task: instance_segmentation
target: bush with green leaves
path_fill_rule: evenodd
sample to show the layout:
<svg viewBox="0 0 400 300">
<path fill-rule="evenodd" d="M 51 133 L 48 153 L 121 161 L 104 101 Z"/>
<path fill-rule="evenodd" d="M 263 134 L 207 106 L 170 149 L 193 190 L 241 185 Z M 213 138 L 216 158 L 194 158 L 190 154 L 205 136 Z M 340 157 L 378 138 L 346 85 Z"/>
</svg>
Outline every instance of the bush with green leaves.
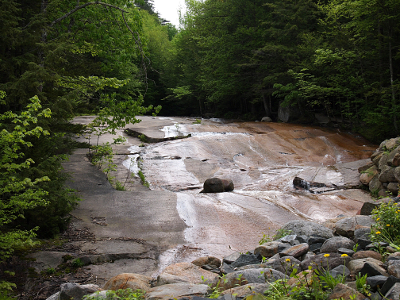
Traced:
<svg viewBox="0 0 400 300">
<path fill-rule="evenodd" d="M 400 204 L 392 202 L 386 203 L 381 203 L 377 208 L 373 210 L 372 214 L 375 222 L 371 227 L 371 232 L 370 237 L 373 242 L 380 242 L 382 241 L 387 242 L 396 248 L 400 247 Z"/>
<path fill-rule="evenodd" d="M 66 178 L 61 172 L 61 162 L 63 157 L 54 155 L 54 148 L 52 144 L 56 139 L 52 137 L 49 132 L 40 125 L 43 119 L 50 118 L 51 114 L 50 109 L 42 109 L 39 99 L 36 95 L 30 99 L 30 104 L 21 112 L 17 113 L 10 111 L 0 114 L 0 262 L 6 261 L 13 255 L 36 245 L 34 238 L 39 234 L 43 236 L 53 236 L 65 227 L 68 220 L 68 213 L 77 205 L 77 197 L 73 195 L 71 191 L 63 186 Z M 0 294 L 10 290 L 16 285 L 0 280 Z M 0 93 L 0 105 L 2 104 L 1 99 L 5 97 L 5 93 Z"/>
</svg>

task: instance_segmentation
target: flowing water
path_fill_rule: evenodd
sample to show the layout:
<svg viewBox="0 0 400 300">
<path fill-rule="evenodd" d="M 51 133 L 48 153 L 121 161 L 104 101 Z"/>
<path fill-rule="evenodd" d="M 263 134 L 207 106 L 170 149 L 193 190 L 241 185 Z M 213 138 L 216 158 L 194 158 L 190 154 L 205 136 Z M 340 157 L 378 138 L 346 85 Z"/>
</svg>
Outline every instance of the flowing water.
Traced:
<svg viewBox="0 0 400 300">
<path fill-rule="evenodd" d="M 294 189 L 293 182 L 294 177 L 298 176 L 307 180 L 342 186 L 356 173 L 350 162 L 368 158 L 377 147 L 358 137 L 335 130 L 280 123 L 224 123 L 220 120 L 203 120 L 201 124 L 193 124 L 194 119 L 172 118 L 156 118 L 173 124 L 158 129 L 166 137 L 192 135 L 188 138 L 152 144 L 142 147 L 130 147 L 131 156 L 124 163 L 133 173 L 138 173 L 137 161 L 141 161 L 141 168 L 152 190 L 168 190 L 177 194 L 177 211 L 188 227 L 184 233 L 187 244 L 169 250 L 161 258 L 161 263 L 167 265 L 178 258 L 185 261 L 185 253 L 193 259 L 193 251 L 198 255 L 210 254 L 221 257 L 230 253 L 234 250 L 243 251 L 253 249 L 264 233 L 272 235 L 280 226 L 291 220 L 303 219 L 323 222 L 341 215 L 354 215 L 369 197 L 366 193 L 360 190 L 338 190 L 314 195 L 308 191 Z M 234 191 L 229 193 L 209 194 L 200 193 L 204 181 L 211 176 L 233 180 L 235 187 Z"/>
</svg>

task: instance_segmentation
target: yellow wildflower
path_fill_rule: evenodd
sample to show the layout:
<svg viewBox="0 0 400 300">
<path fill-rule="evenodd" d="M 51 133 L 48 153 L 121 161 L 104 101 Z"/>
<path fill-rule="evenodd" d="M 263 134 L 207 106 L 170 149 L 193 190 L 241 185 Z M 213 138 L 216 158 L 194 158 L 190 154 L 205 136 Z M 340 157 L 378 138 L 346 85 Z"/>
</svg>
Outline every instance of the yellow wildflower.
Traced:
<svg viewBox="0 0 400 300">
<path fill-rule="evenodd" d="M 329 254 L 324 254 L 324 257 L 329 257 L 331 255 Z"/>
<path fill-rule="evenodd" d="M 349 255 L 345 254 L 342 254 L 341 257 L 347 257 Z"/>
<path fill-rule="evenodd" d="M 290 262 L 291 261 L 288 257 L 286 260 L 286 262 Z"/>
<path fill-rule="evenodd" d="M 381 218 L 377 218 L 376 221 L 379 221 L 380 219 Z"/>
<path fill-rule="evenodd" d="M 376 234 L 378 234 L 378 235 L 382 233 L 379 231 L 377 231 Z"/>
<path fill-rule="evenodd" d="M 387 227 L 390 227 L 390 224 L 386 224 Z"/>
</svg>

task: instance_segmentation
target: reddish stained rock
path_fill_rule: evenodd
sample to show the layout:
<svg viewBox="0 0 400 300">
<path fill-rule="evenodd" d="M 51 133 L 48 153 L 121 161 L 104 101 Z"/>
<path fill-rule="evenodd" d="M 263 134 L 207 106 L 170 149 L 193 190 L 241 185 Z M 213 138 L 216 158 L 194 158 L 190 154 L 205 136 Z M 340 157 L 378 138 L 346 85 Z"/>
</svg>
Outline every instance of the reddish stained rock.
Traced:
<svg viewBox="0 0 400 300">
<path fill-rule="evenodd" d="M 215 280 L 218 276 L 218 275 L 212 272 L 203 269 L 191 263 L 183 262 L 184 263 L 179 263 L 171 265 L 164 269 L 164 271 L 158 276 L 157 281 L 157 285 L 167 284 L 171 283 L 180 282 L 186 282 L 195 284 L 199 284 L 203 283 L 203 279 L 211 282 Z M 169 282 L 170 279 L 173 279 L 173 282 Z"/>
<path fill-rule="evenodd" d="M 328 299 L 330 300 L 335 299 L 345 299 L 362 300 L 366 298 L 364 295 L 360 293 L 356 290 L 344 284 L 340 283 L 336 285 Z"/>
<path fill-rule="evenodd" d="M 205 256 L 207 257 L 202 257 L 198 258 L 191 262 L 193 264 L 197 266 L 201 267 L 205 265 L 209 265 L 213 267 L 218 268 L 221 266 L 221 260 L 215 257 L 211 256 Z"/>
<path fill-rule="evenodd" d="M 354 259 L 360 259 L 370 257 L 380 261 L 382 260 L 382 257 L 380 253 L 374 251 L 368 250 L 366 251 L 359 251 L 355 253 L 352 257 Z"/>
<path fill-rule="evenodd" d="M 125 289 L 130 288 L 134 290 L 139 289 L 146 291 L 150 290 L 150 281 L 152 280 L 150 277 L 138 274 L 130 273 L 122 273 L 108 280 L 106 284 L 104 285 L 103 289 L 108 290 L 112 290 Z"/>
<path fill-rule="evenodd" d="M 296 245 L 284 250 L 280 254 L 280 256 L 292 256 L 296 258 L 301 256 L 308 252 L 309 248 L 309 245 L 306 243 L 301 243 L 303 244 Z"/>
</svg>

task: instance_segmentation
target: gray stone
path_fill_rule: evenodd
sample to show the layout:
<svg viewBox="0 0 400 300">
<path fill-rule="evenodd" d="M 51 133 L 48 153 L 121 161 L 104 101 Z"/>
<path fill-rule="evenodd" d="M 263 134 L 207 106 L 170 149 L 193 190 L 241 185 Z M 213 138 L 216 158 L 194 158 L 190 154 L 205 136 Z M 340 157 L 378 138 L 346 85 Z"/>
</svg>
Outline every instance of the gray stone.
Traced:
<svg viewBox="0 0 400 300">
<path fill-rule="evenodd" d="M 221 260 L 218 258 L 211 256 L 207 256 L 205 257 L 201 257 L 196 259 L 191 263 L 193 264 L 200 267 L 207 265 L 211 266 L 215 268 L 219 268 L 221 265 Z"/>
<path fill-rule="evenodd" d="M 335 232 L 339 235 L 345 236 L 351 238 L 354 236 L 354 231 L 360 227 L 363 226 L 371 226 L 374 222 L 371 216 L 359 215 L 355 216 L 342 219 L 337 222 L 336 223 L 335 228 Z"/>
<path fill-rule="evenodd" d="M 358 272 L 359 275 L 360 273 L 363 277 L 364 275 L 371 276 L 381 275 L 385 276 L 387 275 L 386 270 L 376 264 L 371 264 L 367 262 L 363 265 L 363 266 Z"/>
<path fill-rule="evenodd" d="M 389 292 L 389 291 L 394 285 L 396 283 L 400 282 L 400 279 L 397 278 L 393 276 L 389 276 L 386 281 L 383 285 L 381 289 L 380 288 L 380 292 L 384 295 Z"/>
<path fill-rule="evenodd" d="M 229 192 L 234 190 L 234 185 L 232 180 L 223 179 L 217 178 L 209 178 L 211 179 L 207 179 L 204 183 L 203 190 L 200 192 L 205 193 L 216 193 Z"/>
<path fill-rule="evenodd" d="M 388 276 L 384 268 L 384 264 L 380 261 L 373 258 L 365 258 L 361 259 L 355 259 L 350 261 L 348 265 L 349 271 L 350 269 L 351 274 L 355 275 L 359 273 L 366 263 L 372 265 L 375 269 L 379 271 L 379 274 L 374 274 L 377 275 L 381 275 Z"/>
<path fill-rule="evenodd" d="M 360 215 L 370 215 L 372 214 L 372 210 L 378 207 L 379 205 L 378 203 L 374 202 L 370 202 L 366 201 L 368 202 L 364 202 L 362 206 L 360 211 Z"/>
<path fill-rule="evenodd" d="M 375 276 L 368 276 L 367 279 L 367 283 L 371 288 L 374 292 L 375 291 L 379 288 L 379 289 L 383 286 L 386 281 L 388 277 L 381 275 L 377 275 Z"/>
<path fill-rule="evenodd" d="M 270 284 L 270 283 L 266 282 L 268 283 L 252 283 L 241 286 L 235 287 L 231 289 L 226 290 L 221 293 L 221 295 L 235 295 L 236 300 L 239 296 L 240 299 L 249 296 L 249 295 L 262 294 L 269 288 Z"/>
<path fill-rule="evenodd" d="M 385 295 L 385 299 L 399 299 L 400 297 L 400 283 L 395 283 L 392 287 Z"/>
<path fill-rule="evenodd" d="M 340 265 L 336 267 L 329 271 L 332 276 L 336 277 L 341 276 L 348 277 L 350 274 L 350 270 L 344 265 Z"/>
<path fill-rule="evenodd" d="M 397 181 L 395 182 L 390 182 L 387 186 L 387 190 L 394 195 L 397 195 L 399 190 L 398 185 L 400 184 Z"/>
<path fill-rule="evenodd" d="M 370 192 L 375 193 L 377 191 L 381 191 L 379 190 L 383 189 L 382 183 L 379 180 L 379 176 L 377 175 L 373 177 L 369 184 L 369 188 Z"/>
<path fill-rule="evenodd" d="M 59 296 L 59 300 L 69 300 L 72 298 L 75 300 L 80 300 L 84 297 L 82 296 L 88 295 L 100 290 L 100 287 L 96 285 L 92 284 L 82 285 L 75 283 L 63 283 L 65 284 L 61 284 L 61 290 Z"/>
<path fill-rule="evenodd" d="M 400 260 L 400 252 L 395 252 L 390 254 L 389 254 L 387 258 L 387 261 L 394 260 Z"/>
<path fill-rule="evenodd" d="M 272 119 L 269 117 L 263 117 L 261 120 L 261 122 L 272 122 Z"/>
<path fill-rule="evenodd" d="M 152 288 L 147 294 L 146 297 L 147 300 L 153 300 L 166 299 L 164 300 L 173 299 L 177 299 L 183 297 L 190 297 L 195 296 L 204 297 L 207 293 L 208 289 L 208 285 L 202 284 L 180 283 L 176 283 L 172 284 L 168 284 Z"/>
<path fill-rule="evenodd" d="M 185 262 L 170 265 L 164 269 L 162 273 L 159 275 L 160 279 L 158 280 L 160 283 L 168 280 L 169 278 L 174 280 L 174 282 L 182 281 L 195 284 L 199 284 L 205 281 L 210 282 L 214 281 L 218 276 L 218 275 L 212 272 L 203 269 L 191 263 Z M 175 276 L 173 277 L 169 276 L 165 277 L 166 274 Z M 179 281 L 177 277 L 181 277 Z"/>
<path fill-rule="evenodd" d="M 297 258 L 303 255 L 308 252 L 309 248 L 309 245 L 306 243 L 301 243 L 303 244 L 296 245 L 286 249 L 280 252 L 280 256 L 291 256 Z"/>
<path fill-rule="evenodd" d="M 379 181 L 383 183 L 386 183 L 396 181 L 396 179 L 394 175 L 395 169 L 391 167 L 386 165 L 385 167 L 384 165 L 379 176 Z"/>
<path fill-rule="evenodd" d="M 389 260 L 388 263 L 388 273 L 391 275 L 397 277 L 395 278 L 400 278 L 400 260 Z"/>
<path fill-rule="evenodd" d="M 383 170 L 387 165 L 388 157 L 389 159 L 389 154 L 385 153 L 383 153 L 383 154 L 379 161 L 378 168 L 379 170 Z"/>
<path fill-rule="evenodd" d="M 239 270 L 232 273 L 227 274 L 223 279 L 219 279 L 213 282 L 214 288 L 220 280 L 219 286 L 221 290 L 225 290 L 230 289 L 237 286 L 245 285 L 249 283 L 258 283 L 273 282 L 279 279 L 284 279 L 286 275 L 281 272 L 275 270 L 270 268 L 259 268 L 255 269 L 251 269 Z"/>
<path fill-rule="evenodd" d="M 229 264 L 233 263 L 234 261 L 238 259 L 241 254 L 240 252 L 235 252 L 223 258 L 223 262 L 225 262 Z"/>
<path fill-rule="evenodd" d="M 353 256 L 355 252 L 351 249 L 344 248 L 340 248 L 336 251 L 340 254 L 347 254 L 349 256 Z"/>
<path fill-rule="evenodd" d="M 320 254 L 313 256 L 310 257 L 302 261 L 300 266 L 302 270 L 308 270 L 309 265 L 310 266 L 314 269 L 322 269 L 326 270 L 335 268 L 338 266 L 342 265 L 346 265 L 347 266 L 351 260 L 351 257 L 347 256 L 348 257 L 342 257 L 340 254 L 336 253 L 332 253 L 330 254 Z M 330 255 L 328 257 L 324 256 L 326 255 Z"/>
<path fill-rule="evenodd" d="M 400 153 L 396 153 L 391 162 L 391 166 L 396 167 L 400 166 Z"/>
<path fill-rule="evenodd" d="M 375 166 L 376 164 L 377 168 L 379 166 L 379 162 L 383 155 L 383 152 L 375 152 L 371 157 L 371 159 Z"/>
<path fill-rule="evenodd" d="M 289 247 L 289 244 L 282 243 L 275 241 L 271 242 L 268 242 L 264 244 L 259 246 L 254 250 L 254 254 L 257 255 L 268 258 L 273 256 L 274 255 Z"/>
<path fill-rule="evenodd" d="M 329 300 L 336 299 L 347 299 L 360 300 L 364 300 L 365 296 L 356 290 L 344 284 L 340 283 L 338 284 L 337 284 L 328 298 Z"/>
<path fill-rule="evenodd" d="M 285 236 L 277 240 L 276 241 L 284 243 L 289 243 L 291 245 L 296 245 L 296 241 L 298 244 L 297 235 L 288 235 L 286 236 Z"/>
<path fill-rule="evenodd" d="M 322 225 L 310 221 L 298 220 L 294 220 L 296 221 L 291 221 L 285 224 L 282 228 L 282 230 L 290 231 L 292 234 L 308 236 L 309 237 L 314 236 L 318 236 L 327 239 L 333 237 L 333 235 L 332 230 Z"/>
<path fill-rule="evenodd" d="M 384 141 L 383 144 L 383 146 L 381 142 L 380 148 L 382 147 L 382 150 L 387 151 L 393 151 L 394 148 L 399 145 L 399 143 L 400 139 L 397 137 L 395 138 L 389 139 Z"/>
<path fill-rule="evenodd" d="M 400 166 L 396 167 L 394 171 L 394 175 L 398 183 L 399 182 L 400 184 Z"/>
<path fill-rule="evenodd" d="M 247 265 L 260 263 L 261 261 L 258 257 L 257 255 L 251 254 L 241 254 L 238 259 L 234 261 L 231 265 L 234 268 L 236 268 Z"/>
<path fill-rule="evenodd" d="M 336 236 L 338 237 L 333 237 L 325 241 L 320 250 L 321 253 L 337 253 L 339 248 L 343 248 L 352 249 L 355 245 L 354 241 L 350 240 L 350 239 L 343 236 Z"/>
</svg>

